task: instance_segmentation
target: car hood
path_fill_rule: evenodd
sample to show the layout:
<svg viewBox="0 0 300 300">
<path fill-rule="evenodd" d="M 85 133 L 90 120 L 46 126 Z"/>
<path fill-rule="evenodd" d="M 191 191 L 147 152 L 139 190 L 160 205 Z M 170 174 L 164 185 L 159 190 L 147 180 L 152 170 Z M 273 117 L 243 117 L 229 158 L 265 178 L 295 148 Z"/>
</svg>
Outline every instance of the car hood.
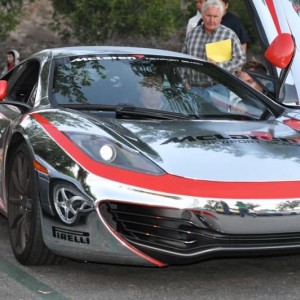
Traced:
<svg viewBox="0 0 300 300">
<path fill-rule="evenodd" d="M 121 144 L 131 147 L 145 155 L 169 174 L 175 175 L 187 178 L 220 181 L 250 182 L 265 181 L 287 181 L 300 179 L 300 158 L 299 154 L 300 136 L 295 130 L 283 123 L 286 118 L 280 121 L 227 121 L 189 120 L 126 120 L 110 118 L 100 118 L 80 113 L 57 111 L 50 110 L 41 114 L 62 132 L 79 132 L 85 134 L 91 134 L 95 136 L 104 136 Z"/>
<path fill-rule="evenodd" d="M 135 146 L 168 173 L 189 178 L 209 180 L 232 181 L 274 181 L 295 180 L 300 178 L 300 164 L 298 136 L 295 132 L 283 124 L 271 122 L 199 121 L 146 122 L 118 121 L 119 125 L 126 129 L 135 140 Z"/>
</svg>

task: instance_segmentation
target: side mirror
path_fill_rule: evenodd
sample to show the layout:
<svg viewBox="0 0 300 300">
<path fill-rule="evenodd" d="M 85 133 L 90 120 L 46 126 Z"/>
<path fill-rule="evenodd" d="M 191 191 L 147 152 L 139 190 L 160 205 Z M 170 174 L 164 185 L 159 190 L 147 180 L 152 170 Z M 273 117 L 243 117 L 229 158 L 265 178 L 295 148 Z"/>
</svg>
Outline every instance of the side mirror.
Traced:
<svg viewBox="0 0 300 300">
<path fill-rule="evenodd" d="M 0 80 L 0 101 L 3 101 L 4 99 L 7 95 L 8 86 L 8 82 L 4 80 Z"/>
<path fill-rule="evenodd" d="M 265 51 L 265 57 L 269 63 L 270 63 L 275 67 L 277 67 L 281 69 L 279 77 L 275 79 L 275 98 L 277 102 L 282 102 L 284 98 L 284 85 L 292 64 L 295 53 L 295 43 L 294 38 L 291 34 L 287 33 L 282 33 L 277 36 Z"/>
<path fill-rule="evenodd" d="M 269 46 L 265 52 L 265 58 L 273 65 L 281 69 L 284 69 L 288 67 L 294 55 L 295 49 L 295 45 L 294 40 L 291 34 L 286 33 L 282 33 L 277 36 Z"/>
</svg>

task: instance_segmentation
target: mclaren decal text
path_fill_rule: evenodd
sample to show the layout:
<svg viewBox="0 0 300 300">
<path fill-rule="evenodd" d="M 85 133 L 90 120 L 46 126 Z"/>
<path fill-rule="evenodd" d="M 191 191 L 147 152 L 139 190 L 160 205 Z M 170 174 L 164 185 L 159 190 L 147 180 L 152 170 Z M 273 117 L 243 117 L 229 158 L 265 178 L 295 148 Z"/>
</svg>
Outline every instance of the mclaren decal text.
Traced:
<svg viewBox="0 0 300 300">
<path fill-rule="evenodd" d="M 285 143 L 287 145 L 300 145 L 300 141 L 296 139 L 279 138 L 275 138 L 271 137 L 271 135 L 266 136 L 236 135 L 230 135 L 226 136 L 218 134 L 214 134 L 216 135 L 200 136 L 186 136 L 182 138 L 174 137 L 167 140 L 162 143 L 163 144 L 175 143 L 194 142 L 208 142 L 213 143 L 217 142 L 228 143 L 240 142 L 241 143 L 261 142 L 261 141 L 274 144 L 278 143 L 279 144 Z"/>
<path fill-rule="evenodd" d="M 98 57 L 83 57 L 77 58 L 71 61 L 71 63 L 78 62 L 87 61 L 91 61 L 108 60 L 135 60 L 136 58 L 132 56 L 125 57 L 121 56 L 116 56 L 100 57 L 96 56 Z"/>
</svg>

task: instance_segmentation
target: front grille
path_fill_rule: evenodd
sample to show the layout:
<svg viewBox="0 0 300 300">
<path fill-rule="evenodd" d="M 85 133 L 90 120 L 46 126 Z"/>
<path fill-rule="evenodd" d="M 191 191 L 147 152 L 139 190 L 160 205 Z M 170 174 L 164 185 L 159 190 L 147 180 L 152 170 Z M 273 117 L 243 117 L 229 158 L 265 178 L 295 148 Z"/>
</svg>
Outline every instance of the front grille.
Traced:
<svg viewBox="0 0 300 300">
<path fill-rule="evenodd" d="M 257 248 L 269 246 L 288 245 L 300 245 L 300 233 L 282 234 L 261 234 L 257 235 L 253 234 L 244 235 L 230 234 L 224 234 L 212 229 L 207 222 L 204 216 L 205 212 L 197 211 L 193 211 L 177 209 L 111 202 L 101 203 L 100 211 L 107 224 L 126 240 L 135 244 L 151 246 L 160 249 L 164 249 L 178 252 L 192 252 L 219 247 L 226 248 L 236 248 L 240 247 Z"/>
</svg>

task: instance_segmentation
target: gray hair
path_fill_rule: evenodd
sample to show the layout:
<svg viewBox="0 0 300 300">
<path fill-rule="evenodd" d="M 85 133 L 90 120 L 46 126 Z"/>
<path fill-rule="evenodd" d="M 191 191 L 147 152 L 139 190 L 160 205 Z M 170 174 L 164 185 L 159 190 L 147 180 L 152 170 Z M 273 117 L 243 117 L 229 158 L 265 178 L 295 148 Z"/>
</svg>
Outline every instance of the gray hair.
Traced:
<svg viewBox="0 0 300 300">
<path fill-rule="evenodd" d="M 204 2 L 202 6 L 202 10 L 201 11 L 204 16 L 205 11 L 210 7 L 214 7 L 219 9 L 221 13 L 221 16 L 223 16 L 224 12 L 224 7 L 221 1 L 222 0 L 208 0 Z"/>
</svg>

